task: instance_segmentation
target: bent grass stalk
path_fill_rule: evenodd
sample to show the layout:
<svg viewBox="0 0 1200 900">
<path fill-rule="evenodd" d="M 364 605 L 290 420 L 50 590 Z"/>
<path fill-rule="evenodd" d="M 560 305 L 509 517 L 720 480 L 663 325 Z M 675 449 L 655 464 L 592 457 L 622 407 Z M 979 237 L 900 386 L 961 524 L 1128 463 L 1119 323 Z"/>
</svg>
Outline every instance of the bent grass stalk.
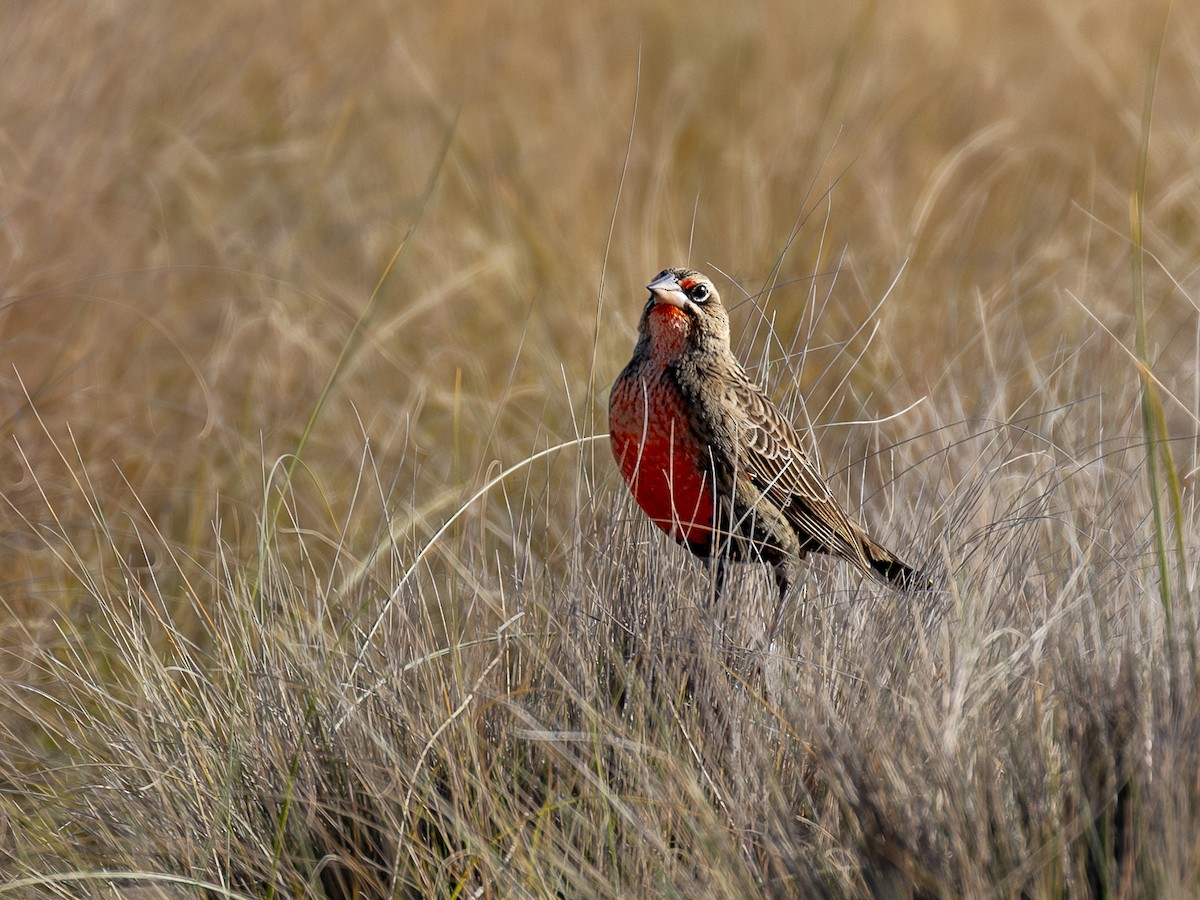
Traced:
<svg viewBox="0 0 1200 900">
<path fill-rule="evenodd" d="M 1188 595 L 1185 566 L 1184 519 L 1180 478 L 1170 449 L 1169 436 L 1163 406 L 1151 369 L 1145 305 L 1145 276 L 1144 215 L 1149 151 L 1154 101 L 1161 53 L 1169 11 L 1169 5 L 1164 14 L 1158 41 L 1154 45 L 1147 75 L 1135 185 L 1131 199 L 1132 265 L 1132 283 L 1136 330 L 1137 372 L 1142 383 L 1141 412 L 1143 433 L 1146 441 L 1146 474 L 1152 509 L 1155 551 L 1158 566 L 1160 602 L 1164 613 L 1170 666 L 1174 675 L 1177 662 L 1175 658 L 1177 642 L 1174 625 L 1175 615 L 1167 518 L 1164 512 L 1162 494 L 1164 487 L 1169 501 L 1175 539 L 1173 550 L 1176 556 L 1181 588 L 1177 594 L 1183 603 Z M 1194 630 L 1187 628 L 1189 656 L 1193 669 L 1198 659 Z M 1166 485 L 1159 485 L 1163 477 Z"/>
</svg>

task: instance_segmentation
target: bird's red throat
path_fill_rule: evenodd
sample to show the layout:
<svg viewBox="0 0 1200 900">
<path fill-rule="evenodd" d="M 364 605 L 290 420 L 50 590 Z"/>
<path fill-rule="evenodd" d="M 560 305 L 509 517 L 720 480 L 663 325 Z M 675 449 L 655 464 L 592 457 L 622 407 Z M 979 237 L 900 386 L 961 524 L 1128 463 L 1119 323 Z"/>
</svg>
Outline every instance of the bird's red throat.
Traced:
<svg viewBox="0 0 1200 900">
<path fill-rule="evenodd" d="M 691 318 L 683 309 L 670 303 L 660 302 L 651 309 L 648 318 L 648 325 L 651 337 L 654 358 L 664 360 L 677 358 L 686 347 L 690 338 L 693 325 Z"/>
</svg>

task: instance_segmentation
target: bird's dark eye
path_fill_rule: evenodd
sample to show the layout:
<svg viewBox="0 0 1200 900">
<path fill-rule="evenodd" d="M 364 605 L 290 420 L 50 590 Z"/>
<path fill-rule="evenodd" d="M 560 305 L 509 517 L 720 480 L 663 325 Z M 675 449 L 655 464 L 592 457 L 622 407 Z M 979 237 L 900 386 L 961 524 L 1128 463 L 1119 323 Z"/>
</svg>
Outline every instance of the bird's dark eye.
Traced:
<svg viewBox="0 0 1200 900">
<path fill-rule="evenodd" d="M 710 293 L 709 287 L 702 283 L 692 288 L 690 295 L 693 300 L 699 303 L 704 303 L 709 299 Z"/>
</svg>

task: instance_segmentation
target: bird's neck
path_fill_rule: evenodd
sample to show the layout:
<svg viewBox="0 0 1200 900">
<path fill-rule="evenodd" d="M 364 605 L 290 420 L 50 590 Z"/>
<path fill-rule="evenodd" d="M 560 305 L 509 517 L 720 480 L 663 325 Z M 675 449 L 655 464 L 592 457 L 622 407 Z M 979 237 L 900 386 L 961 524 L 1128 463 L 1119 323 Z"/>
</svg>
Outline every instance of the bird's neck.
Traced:
<svg viewBox="0 0 1200 900">
<path fill-rule="evenodd" d="M 678 307 L 664 303 L 651 307 L 646 316 L 646 333 L 649 339 L 651 350 L 651 358 L 665 362 L 673 362 L 683 355 L 690 345 L 695 325 L 690 316 Z"/>
</svg>

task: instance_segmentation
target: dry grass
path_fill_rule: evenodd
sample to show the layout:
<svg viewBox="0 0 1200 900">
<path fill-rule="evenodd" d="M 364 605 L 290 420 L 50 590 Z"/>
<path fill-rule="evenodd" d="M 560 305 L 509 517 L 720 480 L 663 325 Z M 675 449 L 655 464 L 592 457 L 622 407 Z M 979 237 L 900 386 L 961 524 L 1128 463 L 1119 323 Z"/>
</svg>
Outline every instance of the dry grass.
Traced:
<svg viewBox="0 0 1200 900">
<path fill-rule="evenodd" d="M 0 895 L 25 896 L 1184 896 L 1200 886 L 1200 667 L 1196 663 L 1200 354 L 1200 7 L 1145 8 L 1108 0 L 883 4 L 436 4 L 218 3 L 198 4 L 9 4 L 0 11 L 0 423 Z M 647 276 L 683 261 L 720 273 L 743 356 L 799 421 L 814 424 L 826 470 L 885 540 L 945 575 L 945 589 L 914 601 L 818 561 L 769 660 L 741 652 L 771 591 L 766 574 L 745 570 L 727 604 L 708 607 L 705 574 L 643 521 L 625 497 L 602 437 L 608 385 L 628 354 Z"/>
</svg>

